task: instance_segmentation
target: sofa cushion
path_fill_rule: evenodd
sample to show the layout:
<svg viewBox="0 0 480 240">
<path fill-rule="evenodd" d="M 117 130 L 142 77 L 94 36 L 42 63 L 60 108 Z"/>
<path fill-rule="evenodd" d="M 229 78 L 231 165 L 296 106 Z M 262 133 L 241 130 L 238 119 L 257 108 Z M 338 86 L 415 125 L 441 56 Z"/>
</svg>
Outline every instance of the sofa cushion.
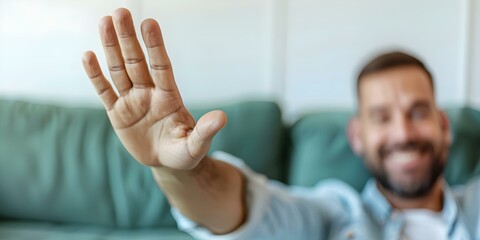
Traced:
<svg viewBox="0 0 480 240">
<path fill-rule="evenodd" d="M 333 178 L 341 179 L 360 191 L 370 176 L 368 171 L 363 164 L 363 160 L 355 155 L 350 148 L 346 135 L 346 126 L 352 114 L 351 112 L 326 112 L 322 111 L 306 115 L 298 120 L 291 129 L 292 152 L 291 154 L 288 183 L 296 185 L 312 186 L 322 179 Z M 464 183 L 475 175 L 480 174 L 480 112 L 471 108 L 451 108 L 447 110 L 451 124 L 453 139 L 453 144 L 451 148 L 445 174 L 447 181 L 453 185 Z"/>
<path fill-rule="evenodd" d="M 292 127 L 291 132 L 291 141 L 292 147 L 291 152 L 288 183 L 294 185 L 311 186 L 315 185 L 318 181 L 325 179 L 334 178 L 342 180 L 348 183 L 357 189 L 361 189 L 370 176 L 361 159 L 356 157 L 349 146 L 346 136 L 345 127 L 351 114 L 347 112 L 334 112 L 323 111 L 306 115 L 298 120 Z"/>
<path fill-rule="evenodd" d="M 0 100 L 0 218 L 7 219 L 42 221 L 58 223 L 84 224 L 111 227 L 137 228 L 150 227 L 175 227 L 174 221 L 170 214 L 170 208 L 164 196 L 157 187 L 148 168 L 137 163 L 122 146 L 111 127 L 104 110 L 100 109 L 70 108 L 10 100 Z M 280 110 L 276 104 L 269 102 L 245 102 L 221 107 L 227 114 L 229 122 L 214 141 L 212 150 L 224 150 L 245 159 L 256 171 L 263 172 L 274 178 L 280 178 L 279 150 L 283 149 L 282 144 L 282 127 Z M 191 110 L 197 118 L 209 108 Z"/>
<path fill-rule="evenodd" d="M 480 174 L 480 111 L 466 107 L 464 108 L 452 108 L 447 111 L 452 128 L 453 144 L 451 148 L 450 147 L 448 162 L 446 168 L 445 176 L 448 182 L 453 185 L 462 184 L 466 182 L 475 176 Z"/>
<path fill-rule="evenodd" d="M 220 109 L 227 113 L 228 121 L 226 127 L 220 131 L 218 135 L 214 138 L 210 152 L 220 150 L 231 154 L 243 160 L 254 170 L 264 174 L 270 178 L 278 180 L 284 180 L 286 163 L 285 164 L 287 150 L 285 146 L 287 138 L 286 134 L 287 132 L 282 121 L 282 115 L 279 107 L 276 103 L 263 101 L 244 101 Z M 197 107 L 190 110 L 195 119 L 199 119 L 205 113 L 212 110 L 211 108 L 205 108 Z"/>
<path fill-rule="evenodd" d="M 192 237 L 181 231 L 173 228 L 162 228 L 132 229 L 110 228 L 105 227 L 62 224 L 55 224 L 42 222 L 14 221 L 8 221 L 6 222 L 0 222 L 0 236 L 4 239 L 17 239 L 15 240 L 26 239 L 71 240 L 149 240 L 167 239 L 170 240 L 192 240 Z"/>
</svg>

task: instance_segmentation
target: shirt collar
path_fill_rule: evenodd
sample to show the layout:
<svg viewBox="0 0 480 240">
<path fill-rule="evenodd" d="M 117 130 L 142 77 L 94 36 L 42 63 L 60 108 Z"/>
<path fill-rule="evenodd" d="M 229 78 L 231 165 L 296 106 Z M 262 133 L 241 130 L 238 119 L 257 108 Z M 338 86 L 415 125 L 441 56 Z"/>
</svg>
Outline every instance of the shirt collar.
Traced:
<svg viewBox="0 0 480 240">
<path fill-rule="evenodd" d="M 444 181 L 444 186 L 443 190 L 444 196 L 444 200 L 442 212 L 442 219 L 447 223 L 449 236 L 450 235 L 451 235 L 458 220 L 458 215 L 459 215 L 457 202 L 453 192 L 446 181 Z"/>
<path fill-rule="evenodd" d="M 376 180 L 372 178 L 367 183 L 362 193 L 362 200 L 367 210 L 371 215 L 379 224 L 383 225 L 387 222 L 393 211 L 392 207 L 378 188 Z M 447 223 L 449 233 L 453 232 L 453 228 L 455 227 L 457 221 L 458 211 L 458 207 L 453 193 L 445 180 L 443 190 L 444 200 L 443 207 L 441 215 L 443 220 Z"/>
<path fill-rule="evenodd" d="M 390 204 L 379 190 L 376 184 L 376 180 L 372 177 L 366 184 L 362 193 L 362 199 L 364 206 L 365 204 L 366 209 L 375 220 L 375 221 L 381 225 L 383 225 L 386 223 L 392 212 L 392 208 Z"/>
</svg>

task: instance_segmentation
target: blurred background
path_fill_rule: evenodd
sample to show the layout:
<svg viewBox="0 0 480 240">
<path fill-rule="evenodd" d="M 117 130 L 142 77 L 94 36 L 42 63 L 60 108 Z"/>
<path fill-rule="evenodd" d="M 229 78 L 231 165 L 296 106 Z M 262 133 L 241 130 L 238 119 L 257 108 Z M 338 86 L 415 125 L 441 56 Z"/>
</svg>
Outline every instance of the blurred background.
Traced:
<svg viewBox="0 0 480 240">
<path fill-rule="evenodd" d="M 218 105 L 244 99 L 273 99 L 281 104 L 286 118 L 291 119 L 310 109 L 350 109 L 355 107 L 354 85 L 357 72 L 368 58 L 383 50 L 398 49 L 413 53 L 425 61 L 433 73 L 437 83 L 437 98 L 441 106 L 466 105 L 480 106 L 480 0 L 402 0 L 248 0 L 236 1 L 214 0 L 82 0 L 0 0 L 0 97 L 32 100 L 70 106 L 102 106 L 84 73 L 81 64 L 81 54 L 87 50 L 95 50 L 105 71 L 106 65 L 99 39 L 97 26 L 98 20 L 118 7 L 130 8 L 138 27 L 142 19 L 155 18 L 160 22 L 169 54 L 173 64 L 177 82 L 187 106 L 203 104 Z"/>
</svg>

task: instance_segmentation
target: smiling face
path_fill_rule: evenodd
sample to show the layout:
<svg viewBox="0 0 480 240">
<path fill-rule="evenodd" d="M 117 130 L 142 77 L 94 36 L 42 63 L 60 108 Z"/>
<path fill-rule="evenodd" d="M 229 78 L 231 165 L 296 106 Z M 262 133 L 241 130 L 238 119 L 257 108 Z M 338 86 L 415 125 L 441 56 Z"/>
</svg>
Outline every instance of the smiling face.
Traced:
<svg viewBox="0 0 480 240">
<path fill-rule="evenodd" d="M 401 197 L 411 198 L 427 195 L 441 175 L 446 162 L 450 138 L 448 121 L 444 113 L 437 109 L 434 98 L 433 87 L 430 81 L 430 77 L 421 67 L 410 65 L 391 68 L 363 76 L 359 88 L 359 104 L 358 115 L 352 122 L 351 131 L 352 148 L 364 158 L 367 166 L 383 188 L 388 191 Z"/>
</svg>

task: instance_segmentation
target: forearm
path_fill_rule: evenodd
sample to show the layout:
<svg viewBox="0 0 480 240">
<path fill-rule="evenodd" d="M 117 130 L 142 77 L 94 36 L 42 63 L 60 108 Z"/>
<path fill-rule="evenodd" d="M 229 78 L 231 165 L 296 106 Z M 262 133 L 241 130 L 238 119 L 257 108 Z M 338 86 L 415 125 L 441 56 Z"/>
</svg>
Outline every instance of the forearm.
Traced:
<svg viewBox="0 0 480 240">
<path fill-rule="evenodd" d="M 165 168 L 152 168 L 153 175 L 158 185 L 165 194 L 171 205 L 176 208 L 184 215 L 215 233 L 220 234 L 228 233 L 236 229 L 244 222 L 246 213 L 244 198 L 244 182 L 242 173 L 234 167 L 224 162 L 215 160 L 207 156 L 196 168 L 190 171 L 182 171 Z"/>
</svg>

